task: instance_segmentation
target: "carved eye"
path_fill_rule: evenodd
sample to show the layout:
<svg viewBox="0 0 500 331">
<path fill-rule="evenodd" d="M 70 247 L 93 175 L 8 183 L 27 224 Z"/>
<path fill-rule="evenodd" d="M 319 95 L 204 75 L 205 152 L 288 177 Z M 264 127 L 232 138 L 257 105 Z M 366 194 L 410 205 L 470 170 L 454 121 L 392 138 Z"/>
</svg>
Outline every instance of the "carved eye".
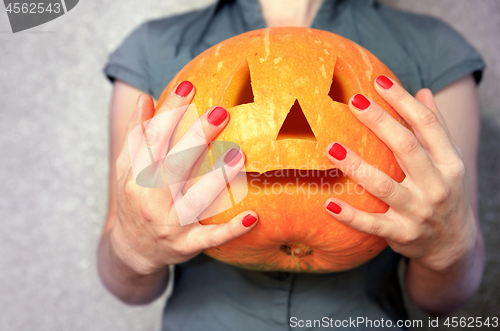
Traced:
<svg viewBox="0 0 500 331">
<path fill-rule="evenodd" d="M 346 68 L 347 64 L 339 57 L 337 57 L 333 74 L 332 81 L 328 95 L 333 101 L 345 104 L 347 104 L 349 100 L 349 97 L 346 92 L 344 87 L 342 86 L 341 82 L 345 82 L 349 77 L 346 77 Z"/>
<path fill-rule="evenodd" d="M 251 79 L 250 72 L 247 60 L 243 59 L 231 77 L 229 82 L 224 92 L 223 97 L 220 103 L 226 109 L 240 105 L 254 102 L 254 96 L 251 83 Z"/>
</svg>

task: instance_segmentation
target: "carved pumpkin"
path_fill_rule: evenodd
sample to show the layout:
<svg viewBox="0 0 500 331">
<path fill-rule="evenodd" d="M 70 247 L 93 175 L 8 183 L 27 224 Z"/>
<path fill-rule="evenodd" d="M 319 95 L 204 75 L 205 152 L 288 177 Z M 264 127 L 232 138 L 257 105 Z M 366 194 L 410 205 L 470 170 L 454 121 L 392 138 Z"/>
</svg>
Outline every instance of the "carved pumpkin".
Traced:
<svg viewBox="0 0 500 331">
<path fill-rule="evenodd" d="M 390 106 L 378 95 L 373 86 L 375 78 L 382 74 L 397 80 L 393 73 L 366 49 L 340 36 L 320 30 L 289 27 L 251 31 L 224 41 L 202 53 L 185 66 L 168 85 L 158 102 L 158 107 L 171 90 L 181 81 L 190 80 L 196 88 L 195 103 L 199 116 L 210 107 L 220 104 L 230 112 L 230 120 L 227 126 L 217 137 L 216 141 L 230 141 L 239 145 L 246 155 L 245 173 L 241 173 L 231 184 L 231 192 L 242 186 L 248 187 L 248 193 L 236 204 L 226 196 L 217 199 L 233 202 L 232 207 L 214 216 L 201 220 L 202 224 L 225 223 L 244 210 L 256 210 L 260 220 L 249 233 L 222 246 L 206 250 L 206 254 L 221 261 L 247 269 L 301 272 L 333 272 L 351 269 L 373 258 L 388 245 L 384 239 L 357 231 L 335 220 L 323 209 L 327 198 L 335 196 L 360 209 L 381 214 L 387 210 L 387 205 L 375 198 L 333 166 L 326 158 L 326 148 L 333 141 L 344 143 L 366 160 L 399 182 L 405 177 L 389 148 L 348 111 L 347 101 L 356 93 L 362 93 L 375 101 L 400 122 L 405 123 Z M 176 143 L 195 119 L 185 115 L 171 140 Z M 202 173 L 203 166 L 197 165 L 193 171 Z M 193 184 L 195 180 L 188 183 L 186 189 Z"/>
</svg>

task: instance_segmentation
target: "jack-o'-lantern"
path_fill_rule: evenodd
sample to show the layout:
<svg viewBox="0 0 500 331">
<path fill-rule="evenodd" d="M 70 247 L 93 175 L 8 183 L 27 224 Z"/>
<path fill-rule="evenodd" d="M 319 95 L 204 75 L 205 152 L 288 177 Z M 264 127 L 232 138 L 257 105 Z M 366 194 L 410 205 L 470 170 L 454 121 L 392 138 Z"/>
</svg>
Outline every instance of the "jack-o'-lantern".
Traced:
<svg viewBox="0 0 500 331">
<path fill-rule="evenodd" d="M 348 270 L 368 261 L 381 252 L 388 245 L 384 239 L 355 230 L 331 217 L 323 207 L 328 197 L 337 197 L 359 209 L 375 213 L 384 213 L 388 206 L 368 193 L 329 162 L 326 156 L 326 148 L 332 141 L 338 141 L 348 146 L 368 162 L 398 181 L 403 179 L 404 175 L 391 150 L 349 111 L 347 102 L 355 93 L 362 93 L 381 105 L 389 114 L 404 124 L 404 120 L 374 91 L 373 82 L 378 75 L 385 75 L 397 80 L 393 73 L 371 53 L 355 43 L 335 34 L 313 29 L 288 27 L 251 31 L 224 41 L 202 53 L 185 66 L 168 85 L 158 102 L 158 106 L 179 82 L 189 80 L 197 88 L 193 102 L 199 116 L 210 107 L 220 105 L 226 108 L 230 114 L 230 121 L 214 141 L 227 141 L 236 143 L 246 155 L 245 172 L 234 181 L 249 188 L 247 194 L 238 202 L 233 201 L 231 208 L 199 221 L 203 224 L 217 224 L 230 221 L 234 216 L 246 210 L 255 210 L 260 220 L 250 232 L 226 244 L 204 251 L 211 257 L 242 268 L 267 271 L 314 272 L 318 273 Z M 194 120 L 184 116 L 171 141 L 177 142 Z"/>
</svg>

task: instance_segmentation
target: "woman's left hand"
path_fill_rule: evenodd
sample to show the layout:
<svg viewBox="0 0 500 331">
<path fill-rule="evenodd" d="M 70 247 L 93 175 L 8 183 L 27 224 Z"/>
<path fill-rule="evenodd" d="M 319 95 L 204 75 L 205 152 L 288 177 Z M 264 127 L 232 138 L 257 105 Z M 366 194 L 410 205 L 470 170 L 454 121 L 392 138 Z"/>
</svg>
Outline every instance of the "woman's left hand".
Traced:
<svg viewBox="0 0 500 331">
<path fill-rule="evenodd" d="M 476 243 L 478 229 L 469 199 L 467 172 L 459 149 L 452 139 L 442 117 L 435 104 L 430 90 L 426 89 L 419 91 L 415 98 L 403 89 L 400 85 L 384 76 L 380 76 L 374 84 L 377 91 L 413 128 L 414 134 L 398 122 L 383 109 L 372 101 L 359 94 L 352 97 L 349 103 L 349 108 L 354 115 L 380 138 L 394 153 L 399 164 L 407 176 L 400 184 L 366 162 L 346 146 L 336 142 L 331 144 L 326 151 L 329 160 L 355 181 L 364 186 L 367 191 L 387 204 L 389 208 L 385 214 L 368 213 L 355 208 L 338 199 L 329 199 L 325 205 L 329 213 L 338 220 L 360 231 L 385 238 L 393 250 L 413 260 L 423 267 L 437 271 L 445 270 L 473 250 Z"/>
</svg>

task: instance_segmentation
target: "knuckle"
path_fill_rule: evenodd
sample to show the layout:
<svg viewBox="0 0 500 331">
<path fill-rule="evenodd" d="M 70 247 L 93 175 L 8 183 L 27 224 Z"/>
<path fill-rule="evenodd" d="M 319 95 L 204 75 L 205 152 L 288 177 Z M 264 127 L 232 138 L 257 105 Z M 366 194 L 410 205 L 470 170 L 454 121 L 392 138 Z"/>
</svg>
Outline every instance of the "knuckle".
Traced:
<svg viewBox="0 0 500 331">
<path fill-rule="evenodd" d="M 207 141 L 205 133 L 202 125 L 196 125 L 193 129 L 191 133 L 192 138 L 196 144 L 201 145 L 203 145 L 207 143 Z"/>
<path fill-rule="evenodd" d="M 168 111 L 176 109 L 182 106 L 177 98 L 167 97 L 163 103 L 161 107 L 165 108 L 164 109 L 164 111 Z"/>
<path fill-rule="evenodd" d="M 393 96 L 393 100 L 395 103 L 399 103 L 404 102 L 407 98 L 407 93 L 405 92 L 398 92 Z"/>
<path fill-rule="evenodd" d="M 183 174 L 186 168 L 186 164 L 184 160 L 183 161 L 182 153 L 174 153 L 170 155 L 167 155 L 167 156 L 164 163 L 167 174 L 174 175 L 178 175 Z"/>
<path fill-rule="evenodd" d="M 351 162 L 349 166 L 350 169 L 346 169 L 353 175 L 356 176 L 358 173 L 359 172 L 363 170 L 363 162 L 361 158 L 359 157 L 355 157 L 351 159 Z M 343 172 L 343 169 L 342 170 Z"/>
<path fill-rule="evenodd" d="M 386 119 L 386 115 L 387 115 L 384 110 L 379 109 L 375 111 L 374 112 L 371 119 L 372 123 L 378 126 L 380 126 L 384 123 Z"/>
<path fill-rule="evenodd" d="M 407 228 L 405 232 L 400 241 L 400 243 L 404 245 L 408 245 L 413 243 L 418 240 L 420 236 L 419 233 L 416 229 L 407 227 Z"/>
<path fill-rule="evenodd" d="M 221 245 L 222 243 L 219 236 L 218 236 L 213 233 L 209 233 L 207 236 L 207 245 L 210 247 L 216 247 Z"/>
<path fill-rule="evenodd" d="M 149 223 L 154 223 L 154 219 L 155 219 L 151 208 L 146 204 L 142 206 L 141 211 L 141 215 L 144 220 Z"/>
<path fill-rule="evenodd" d="M 221 168 L 218 168 L 210 172 L 206 175 L 210 177 L 209 178 L 211 182 L 222 183 L 226 183 L 226 181 L 224 175 L 224 174 Z"/>
<path fill-rule="evenodd" d="M 399 241 L 400 244 L 404 245 L 408 245 L 412 244 L 416 240 L 414 235 L 410 234 L 405 234 Z"/>
<path fill-rule="evenodd" d="M 135 181 L 130 180 L 126 180 L 123 186 L 123 192 L 127 200 L 133 200 L 136 195 L 137 189 L 137 185 L 135 182 Z"/>
<path fill-rule="evenodd" d="M 465 176 L 466 172 L 466 168 L 464 163 L 463 160 L 457 160 L 459 161 L 453 163 L 449 168 L 448 170 L 450 174 L 452 177 L 453 178 L 457 180 L 462 180 Z"/>
<path fill-rule="evenodd" d="M 162 144 L 163 142 L 163 137 L 164 133 L 163 131 L 156 122 L 157 121 L 151 121 L 146 128 L 145 132 L 145 136 L 147 139 L 147 144 L 150 146 L 157 146 Z"/>
<path fill-rule="evenodd" d="M 229 227 L 228 231 L 230 235 L 230 238 L 233 239 L 238 237 L 242 235 L 241 234 L 237 229 L 236 227 L 232 226 L 231 227 L 228 223 L 228 229 Z"/>
<path fill-rule="evenodd" d="M 418 151 L 419 147 L 419 143 L 416 137 L 410 132 L 409 133 L 401 135 L 399 139 L 399 146 L 400 152 L 401 152 L 407 155 L 412 155 Z"/>
<path fill-rule="evenodd" d="M 440 204 L 446 202 L 450 196 L 450 191 L 446 186 L 442 185 L 438 185 L 431 191 L 432 197 L 432 202 L 436 204 Z"/>
<path fill-rule="evenodd" d="M 381 231 L 381 226 L 380 222 L 374 219 L 370 222 L 370 224 L 367 232 L 372 235 L 379 235 Z"/>
<path fill-rule="evenodd" d="M 395 190 L 395 184 L 393 180 L 391 179 L 385 178 L 383 179 L 382 179 L 377 183 L 375 185 L 374 193 L 377 197 L 386 198 L 390 197 L 394 194 Z"/>
<path fill-rule="evenodd" d="M 170 248 L 172 252 L 176 255 L 180 256 L 184 256 L 189 255 L 189 252 L 185 243 L 177 240 L 172 243 Z"/>
<path fill-rule="evenodd" d="M 156 234 L 158 239 L 163 241 L 167 241 L 171 239 L 171 232 L 167 225 L 166 224 L 162 224 L 161 226 L 159 225 L 155 227 L 156 229 Z"/>
<path fill-rule="evenodd" d="M 198 211 L 202 212 L 200 211 L 203 207 L 203 203 L 202 196 L 196 188 L 196 186 L 194 186 L 185 194 L 184 199 L 183 197 L 186 206 L 189 210 Z"/>
<path fill-rule="evenodd" d="M 420 113 L 419 120 L 418 119 L 420 125 L 423 126 L 431 127 L 436 125 L 439 123 L 439 119 L 433 111 L 426 107 L 424 107 L 421 111 Z"/>
<path fill-rule="evenodd" d="M 420 223 L 422 223 L 422 224 L 430 221 L 433 219 L 434 211 L 432 206 L 427 205 L 423 207 L 421 207 L 418 212 L 418 213 L 420 217 Z"/>
<path fill-rule="evenodd" d="M 350 224 L 354 222 L 356 218 L 356 211 L 354 210 L 353 212 L 345 213 L 343 213 L 342 218 L 343 216 L 342 222 L 348 224 Z"/>
</svg>

